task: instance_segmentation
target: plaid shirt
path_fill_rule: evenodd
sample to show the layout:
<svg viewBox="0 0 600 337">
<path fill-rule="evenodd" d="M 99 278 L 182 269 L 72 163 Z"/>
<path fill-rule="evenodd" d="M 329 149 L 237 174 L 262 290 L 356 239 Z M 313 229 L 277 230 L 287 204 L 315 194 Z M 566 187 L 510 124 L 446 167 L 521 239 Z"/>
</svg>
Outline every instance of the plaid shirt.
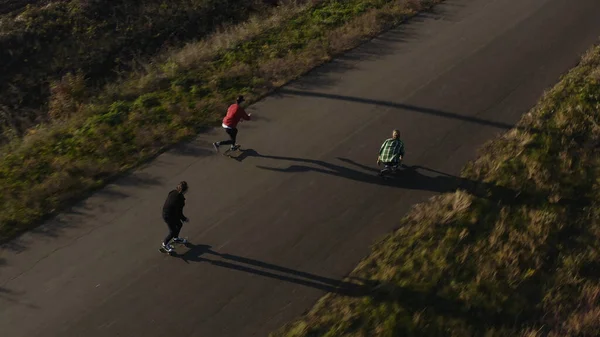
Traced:
<svg viewBox="0 0 600 337">
<path fill-rule="evenodd" d="M 382 163 L 396 163 L 400 160 L 399 156 L 404 156 L 405 151 L 404 144 L 400 139 L 396 139 L 390 138 L 385 141 L 382 145 L 379 152 L 379 157 Z"/>
</svg>

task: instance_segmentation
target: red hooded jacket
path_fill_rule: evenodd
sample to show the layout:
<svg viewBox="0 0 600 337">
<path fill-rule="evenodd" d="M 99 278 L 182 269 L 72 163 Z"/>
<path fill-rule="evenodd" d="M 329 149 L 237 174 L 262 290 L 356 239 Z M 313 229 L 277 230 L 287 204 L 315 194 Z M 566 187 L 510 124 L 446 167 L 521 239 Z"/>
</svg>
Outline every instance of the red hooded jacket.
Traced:
<svg viewBox="0 0 600 337">
<path fill-rule="evenodd" d="M 250 117 L 245 111 L 239 104 L 235 103 L 228 108 L 227 113 L 223 120 L 223 124 L 231 128 L 236 128 L 238 123 L 242 119 L 246 120 L 250 120 Z"/>
</svg>

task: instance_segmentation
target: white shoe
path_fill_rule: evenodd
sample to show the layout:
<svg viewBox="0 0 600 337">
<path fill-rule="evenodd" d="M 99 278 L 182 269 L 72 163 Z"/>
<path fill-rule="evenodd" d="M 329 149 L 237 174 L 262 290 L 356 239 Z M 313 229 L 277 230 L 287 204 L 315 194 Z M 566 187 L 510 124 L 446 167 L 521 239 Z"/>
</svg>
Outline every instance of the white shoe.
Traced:
<svg viewBox="0 0 600 337">
<path fill-rule="evenodd" d="M 165 251 L 169 253 L 175 250 L 174 249 L 170 244 L 165 245 L 163 242 L 162 247 Z"/>
<path fill-rule="evenodd" d="M 175 238 L 174 237 L 173 242 L 178 243 L 184 244 L 188 242 L 186 239 L 182 238 Z"/>
</svg>

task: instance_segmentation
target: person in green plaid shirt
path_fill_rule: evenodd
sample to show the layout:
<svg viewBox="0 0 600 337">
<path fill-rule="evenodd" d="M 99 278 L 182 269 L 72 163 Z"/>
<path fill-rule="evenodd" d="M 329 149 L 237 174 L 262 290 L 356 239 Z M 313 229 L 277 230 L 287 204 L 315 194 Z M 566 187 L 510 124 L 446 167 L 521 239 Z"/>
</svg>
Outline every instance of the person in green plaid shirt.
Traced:
<svg viewBox="0 0 600 337">
<path fill-rule="evenodd" d="M 380 165 L 382 163 L 387 166 L 392 166 L 399 165 L 405 153 L 404 143 L 400 138 L 400 133 L 397 129 L 393 131 L 392 138 L 385 140 L 380 149 L 379 154 L 377 161 L 377 165 Z"/>
</svg>

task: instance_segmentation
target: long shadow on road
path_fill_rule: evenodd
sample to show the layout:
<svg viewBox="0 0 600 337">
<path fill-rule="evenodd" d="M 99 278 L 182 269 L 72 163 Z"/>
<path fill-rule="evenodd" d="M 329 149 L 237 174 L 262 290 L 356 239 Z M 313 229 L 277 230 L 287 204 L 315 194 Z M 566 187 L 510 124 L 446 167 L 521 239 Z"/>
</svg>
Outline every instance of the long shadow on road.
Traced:
<svg viewBox="0 0 600 337">
<path fill-rule="evenodd" d="M 367 288 L 357 283 L 342 281 L 292 269 L 261 261 L 225 253 L 220 253 L 211 249 L 210 245 L 195 245 L 188 242 L 186 245 L 189 249 L 186 253 L 174 255 L 187 263 L 192 262 L 210 263 L 215 266 L 262 276 L 313 288 L 328 292 L 332 292 L 349 296 L 361 296 L 366 294 Z M 207 255 L 214 257 L 209 259 Z"/>
<path fill-rule="evenodd" d="M 443 174 L 433 177 L 422 174 L 417 171 L 420 169 L 427 170 L 437 173 L 442 173 L 419 166 L 415 166 L 405 167 L 399 174 L 398 179 L 385 180 L 376 175 L 379 171 L 377 168 L 364 165 L 345 158 L 336 158 L 341 162 L 355 166 L 354 168 L 321 160 L 280 156 L 266 155 L 261 154 L 252 149 L 244 149 L 240 155 L 234 158 L 238 161 L 242 161 L 249 157 L 253 157 L 294 162 L 286 168 L 270 167 L 261 165 L 257 165 L 258 168 L 277 172 L 289 173 L 316 172 L 366 183 L 387 186 L 392 186 L 400 188 L 425 190 L 439 192 L 448 192 L 456 189 L 462 184 L 462 179 L 456 177 L 451 175 Z"/>
<path fill-rule="evenodd" d="M 528 193 L 493 184 L 456 176 L 418 165 L 405 166 L 399 171 L 395 179 L 383 179 L 378 176 L 379 169 L 374 166 L 368 166 L 346 158 L 335 158 L 345 165 L 314 159 L 267 155 L 261 154 L 252 149 L 244 149 L 239 155 L 233 158 L 240 162 L 250 157 L 262 158 L 292 162 L 288 167 L 281 168 L 257 165 L 258 168 L 277 172 L 288 173 L 316 172 L 370 184 L 407 189 L 429 191 L 441 193 L 450 193 L 460 189 L 464 190 L 476 196 L 489 199 L 497 202 L 501 201 L 506 204 L 522 203 L 535 204 L 547 197 L 545 192 Z M 426 171 L 436 176 L 426 175 L 419 171 Z"/>
<path fill-rule="evenodd" d="M 328 99 L 339 100 L 379 106 L 384 106 L 393 108 L 436 116 L 444 118 L 454 119 L 498 128 L 506 130 L 513 128 L 516 125 L 505 123 L 492 121 L 475 117 L 463 115 L 457 113 L 419 106 L 388 101 L 340 95 L 314 92 L 310 92 L 291 89 L 282 89 L 277 92 L 283 96 L 288 95 L 316 97 Z"/>
</svg>

